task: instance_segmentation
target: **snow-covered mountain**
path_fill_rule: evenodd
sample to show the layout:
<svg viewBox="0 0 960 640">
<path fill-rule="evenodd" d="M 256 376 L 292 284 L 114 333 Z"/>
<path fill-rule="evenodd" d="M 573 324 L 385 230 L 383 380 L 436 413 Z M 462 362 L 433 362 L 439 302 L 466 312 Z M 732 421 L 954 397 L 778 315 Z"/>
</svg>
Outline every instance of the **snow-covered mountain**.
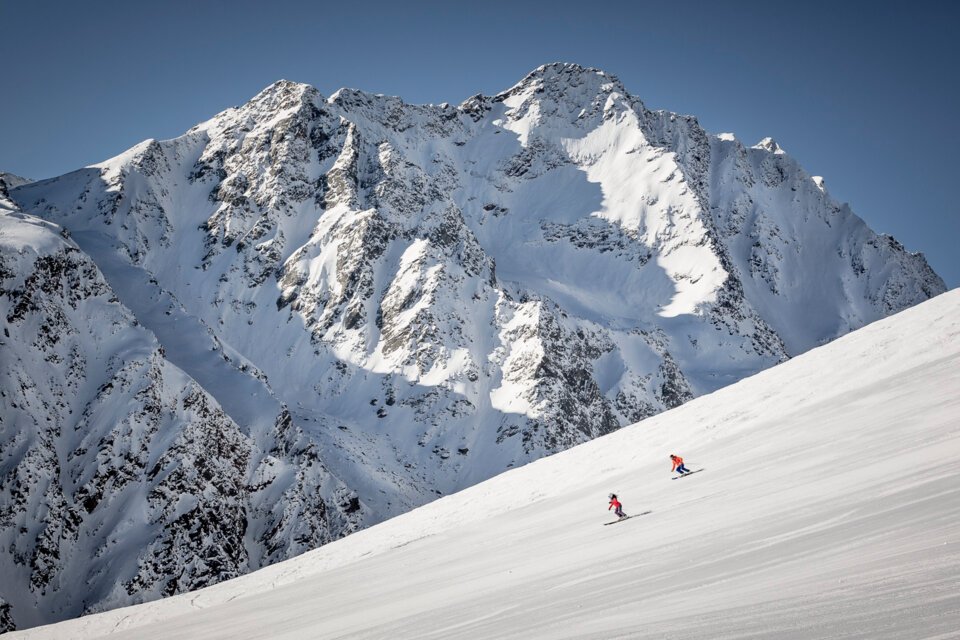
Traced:
<svg viewBox="0 0 960 640">
<path fill-rule="evenodd" d="M 344 89 L 326 99 L 310 86 L 283 81 L 173 140 L 144 142 L 116 158 L 58 178 L 19 185 L 8 193 L 23 211 L 63 227 L 98 288 L 74 322 L 86 359 L 116 363 L 110 374 L 137 360 L 100 332 L 136 333 L 157 353 L 157 367 L 179 371 L 178 385 L 194 386 L 218 417 L 212 432 L 230 435 L 237 509 L 229 562 L 180 582 L 181 559 L 155 570 L 160 593 L 130 582 L 136 572 L 110 554 L 120 531 L 130 558 L 160 544 L 158 520 L 121 521 L 116 506 L 97 501 L 85 509 L 78 477 L 103 492 L 113 485 L 106 443 L 128 399 L 106 402 L 102 421 L 93 427 L 81 419 L 97 394 L 69 394 L 68 383 L 93 391 L 106 382 L 96 369 L 49 361 L 30 328 L 10 321 L 20 296 L 33 296 L 36 260 L 54 250 L 51 239 L 3 245 L 5 310 L 28 382 L 44 388 L 44 402 L 29 404 L 29 386 L 4 381 L 3 488 L 14 486 L 9 469 L 21 469 L 32 501 L 21 517 L 30 534 L 6 518 L 3 536 L 16 536 L 21 549 L 0 558 L 20 575 L 12 616 L 19 626 L 188 589 L 288 557 L 550 453 L 566 449 L 686 402 L 944 291 L 923 258 L 869 228 L 769 139 L 748 148 L 729 135 L 710 136 L 693 118 L 644 108 L 612 75 L 574 65 L 544 65 L 498 96 L 476 96 L 457 106 L 412 106 L 399 99 Z M 197 422 L 168 402 L 171 426 L 143 434 L 138 419 L 123 435 L 123 448 L 146 442 L 135 502 L 180 518 L 183 501 L 176 492 L 153 493 L 150 471 L 171 437 Z M 71 596 L 33 583 L 44 535 L 64 541 L 48 572 L 77 584 L 124 583 L 126 595 L 74 588 Z M 93 549 L 83 549 L 49 517 L 57 500 L 97 533 Z M 68 306 L 82 283 L 61 284 L 50 307 Z M 13 442 L 42 442 L 47 461 L 34 463 Z M 37 474 L 58 478 L 62 492 L 50 498 Z M 6 492 L 1 507 L 20 512 Z M 46 323 L 47 312 L 37 309 L 36 326 Z"/>
<path fill-rule="evenodd" d="M 282 423 L 269 434 L 245 434 L 198 383 L 164 357 L 164 348 L 118 299 L 96 265 L 56 225 L 0 205 L 0 307 L 6 320 L 0 344 L 4 365 L 0 373 L 0 472 L 4 481 L 0 485 L 0 572 L 4 577 L 0 605 L 0 620 L 6 628 L 30 626 L 59 618 L 182 592 L 245 573 L 271 545 L 284 545 L 299 532 L 311 539 L 332 529 L 350 530 L 348 519 L 324 514 L 325 504 L 294 479 L 308 474 L 312 483 L 327 477 L 303 462 Z"/>
<path fill-rule="evenodd" d="M 850 639 L 955 638 L 960 627 L 960 323 L 960 291 L 954 290 L 755 376 L 649 420 L 497 477 L 297 558 L 198 592 L 16 634 L 16 638 L 208 639 L 231 638 L 595 638 Z M 646 514 L 608 527 L 607 495 L 616 490 L 630 515 Z M 679 452 L 699 474 L 671 481 L 669 452 Z"/>
</svg>

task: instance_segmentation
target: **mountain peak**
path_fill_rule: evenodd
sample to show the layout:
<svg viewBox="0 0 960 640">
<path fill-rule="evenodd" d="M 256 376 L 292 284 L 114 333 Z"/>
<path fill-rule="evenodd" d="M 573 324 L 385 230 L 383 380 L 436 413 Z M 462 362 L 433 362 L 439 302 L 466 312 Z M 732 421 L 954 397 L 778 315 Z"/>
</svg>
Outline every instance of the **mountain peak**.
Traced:
<svg viewBox="0 0 960 640">
<path fill-rule="evenodd" d="M 269 85 L 252 98 L 247 104 L 260 109 L 265 109 L 269 111 L 283 111 L 303 106 L 307 100 L 315 100 L 321 97 L 319 91 L 311 85 L 282 79 Z"/>
<path fill-rule="evenodd" d="M 548 87 L 555 88 L 576 88 L 587 87 L 598 93 L 607 93 L 612 92 L 627 93 L 618 78 L 599 69 L 591 67 L 585 67 L 575 63 L 554 62 L 542 65 L 530 72 L 519 82 L 509 89 L 496 96 L 501 99 L 530 90 L 543 90 Z"/>
<path fill-rule="evenodd" d="M 314 105 L 322 101 L 323 97 L 316 88 L 308 84 L 282 79 L 270 84 L 243 104 L 225 110 L 206 121 L 199 123 L 186 132 L 190 134 L 200 131 L 210 132 L 228 130 L 234 127 L 246 127 L 250 122 L 257 121 L 268 124 L 305 108 L 310 109 Z"/>
<path fill-rule="evenodd" d="M 262 99 L 263 97 L 281 94 L 296 93 L 304 93 L 314 88 L 310 85 L 305 83 L 301 83 L 284 79 L 280 79 L 270 84 L 257 94 L 253 99 Z"/>
<path fill-rule="evenodd" d="M 787 152 L 770 136 L 764 138 L 751 148 L 764 150 L 779 155 L 783 155 Z"/>
<path fill-rule="evenodd" d="M 407 104 L 402 98 L 385 94 L 366 91 L 348 87 L 342 87 L 333 93 L 327 100 L 329 103 L 345 106 L 365 105 L 384 104 L 413 106 Z"/>
<path fill-rule="evenodd" d="M 567 77 L 582 76 L 597 76 L 615 80 L 617 79 L 599 68 L 589 67 L 585 67 L 576 63 L 560 62 L 554 62 L 541 65 L 528 74 L 527 78 L 533 76 L 548 78 L 569 76 Z"/>
</svg>

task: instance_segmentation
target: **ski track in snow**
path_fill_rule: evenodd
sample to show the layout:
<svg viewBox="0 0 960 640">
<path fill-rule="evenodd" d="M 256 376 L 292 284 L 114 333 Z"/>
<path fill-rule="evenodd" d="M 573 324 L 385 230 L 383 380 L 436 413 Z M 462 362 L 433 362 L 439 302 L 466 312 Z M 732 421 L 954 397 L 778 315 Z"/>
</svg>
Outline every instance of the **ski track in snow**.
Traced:
<svg viewBox="0 0 960 640">
<path fill-rule="evenodd" d="M 960 290 L 955 290 L 743 381 L 639 424 L 504 474 L 302 556 L 199 592 L 14 634 L 10 638 L 175 638 L 715 638 L 955 638 L 960 622 Z M 610 490 L 620 495 L 626 510 L 654 512 L 618 527 L 601 527 Z M 687 483 L 669 483 L 670 451 L 710 470 Z"/>
</svg>

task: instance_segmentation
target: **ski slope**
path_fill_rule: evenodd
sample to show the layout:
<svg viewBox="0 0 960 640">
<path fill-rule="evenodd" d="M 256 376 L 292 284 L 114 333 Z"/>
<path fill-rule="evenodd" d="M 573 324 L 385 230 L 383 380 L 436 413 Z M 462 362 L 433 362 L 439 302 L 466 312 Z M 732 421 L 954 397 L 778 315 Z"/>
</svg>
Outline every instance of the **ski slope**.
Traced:
<svg viewBox="0 0 960 640">
<path fill-rule="evenodd" d="M 512 471 L 294 559 L 198 592 L 10 635 L 14 638 L 603 638 L 960 638 L 960 290 L 954 290 L 755 376 L 621 431 Z M 618 493 L 627 513 L 652 512 L 606 528 L 607 493 Z M 671 480 L 669 453 L 684 455 L 690 468 L 705 470 L 684 480 Z"/>
</svg>

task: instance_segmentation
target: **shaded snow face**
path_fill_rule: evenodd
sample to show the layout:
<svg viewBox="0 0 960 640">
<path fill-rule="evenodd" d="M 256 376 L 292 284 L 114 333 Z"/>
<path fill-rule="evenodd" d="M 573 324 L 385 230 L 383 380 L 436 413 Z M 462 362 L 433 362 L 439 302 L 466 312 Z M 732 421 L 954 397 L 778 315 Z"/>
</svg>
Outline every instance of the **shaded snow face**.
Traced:
<svg viewBox="0 0 960 640">
<path fill-rule="evenodd" d="M 119 303 L 93 261 L 49 223 L 8 210 L 0 212 L 0 310 L 6 322 L 0 348 L 3 354 L 0 448 L 3 452 L 0 488 L 2 511 L 0 570 L 5 577 L 3 597 L 18 626 L 47 622 L 52 611 L 67 611 L 74 615 L 106 603 L 128 603 L 175 592 L 241 573 L 247 564 L 242 541 L 243 522 L 241 496 L 250 449 L 237 428 L 198 385 L 163 359 L 161 346 Z M 112 572 L 99 567 L 107 561 Z"/>
<path fill-rule="evenodd" d="M 5 551 L 0 557 L 0 623 L 5 631 L 191 590 L 246 573 L 250 568 L 307 549 L 357 525 L 348 513 L 350 492 L 316 467 L 316 454 L 301 451 L 286 413 L 262 433 L 245 433 L 195 380 L 169 361 L 161 344 L 120 302 L 94 262 L 54 224 L 0 206 L 0 311 L 5 321 L 0 347 L 4 365 L 0 374 L 0 543 Z M 318 494 L 323 483 L 335 504 L 329 507 Z"/>
<path fill-rule="evenodd" d="M 12 188 L 10 195 L 25 211 L 62 225 L 94 262 L 136 322 L 163 346 L 163 356 L 210 396 L 250 449 L 243 477 L 253 495 L 242 546 L 250 567 L 273 562 L 516 466 L 618 429 L 744 377 L 945 289 L 921 257 L 872 232 L 771 141 L 748 149 L 731 136 L 710 137 L 693 118 L 648 110 L 611 75 L 573 65 L 546 65 L 497 97 L 476 96 L 457 106 L 412 106 L 398 99 L 343 89 L 325 100 L 313 87 L 282 81 L 171 141 L 146 141 L 116 158 L 62 177 Z M 75 430 L 76 418 L 60 416 L 58 423 Z"/>
</svg>

